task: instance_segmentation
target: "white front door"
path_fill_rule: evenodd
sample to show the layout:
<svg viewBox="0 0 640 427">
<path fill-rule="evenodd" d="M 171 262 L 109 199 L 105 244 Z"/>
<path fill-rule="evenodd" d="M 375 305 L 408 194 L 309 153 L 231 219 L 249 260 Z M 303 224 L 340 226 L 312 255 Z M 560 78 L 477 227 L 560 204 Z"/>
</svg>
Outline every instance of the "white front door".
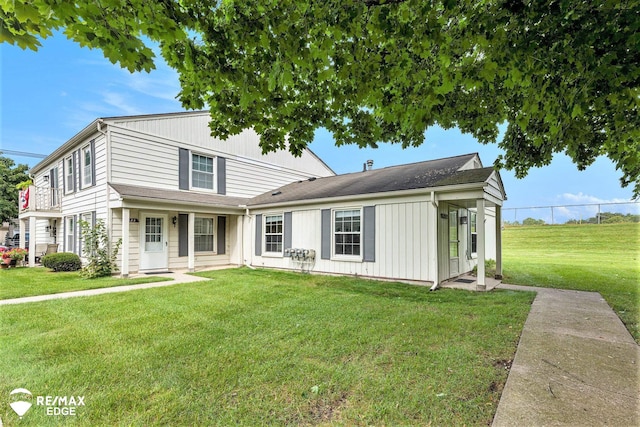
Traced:
<svg viewBox="0 0 640 427">
<path fill-rule="evenodd" d="M 167 215 L 143 214 L 141 220 L 141 228 L 140 245 L 141 249 L 140 262 L 140 270 L 166 270 L 168 267 L 168 258 Z"/>
</svg>

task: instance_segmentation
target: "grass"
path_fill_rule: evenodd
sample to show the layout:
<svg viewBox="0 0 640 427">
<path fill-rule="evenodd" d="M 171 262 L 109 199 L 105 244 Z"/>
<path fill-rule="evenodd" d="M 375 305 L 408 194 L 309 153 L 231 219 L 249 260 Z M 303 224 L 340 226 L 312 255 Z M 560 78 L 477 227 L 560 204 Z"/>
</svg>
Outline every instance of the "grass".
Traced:
<svg viewBox="0 0 640 427">
<path fill-rule="evenodd" d="M 100 296 L 0 307 L 0 396 L 8 396 L 12 388 L 25 387 L 35 395 L 85 395 L 86 406 L 78 408 L 78 415 L 64 419 L 65 425 L 416 425 L 487 425 L 492 420 L 507 374 L 505 367 L 512 358 L 534 294 L 504 291 L 480 293 L 451 290 L 430 291 L 425 287 L 341 277 L 315 276 L 245 268 L 201 273 L 211 281 Z M 19 425 L 58 425 L 62 420 L 46 416 L 42 406 L 34 406 Z M 0 408 L 0 416 L 7 425 L 18 420 L 7 404 Z"/>
<path fill-rule="evenodd" d="M 599 292 L 616 312 L 637 342 L 640 342 L 640 223 L 592 225 L 571 225 L 505 228 L 503 237 L 504 282 L 516 284 Z"/>
<path fill-rule="evenodd" d="M 40 267 L 29 268 L 25 267 L 0 270 L 0 300 L 30 296 L 41 295 L 108 287 L 120 286 L 162 281 L 171 279 L 154 276 L 131 279 L 123 279 L 115 277 L 106 277 L 95 279 L 85 279 L 79 276 L 79 272 L 53 272 L 48 269 Z"/>
</svg>

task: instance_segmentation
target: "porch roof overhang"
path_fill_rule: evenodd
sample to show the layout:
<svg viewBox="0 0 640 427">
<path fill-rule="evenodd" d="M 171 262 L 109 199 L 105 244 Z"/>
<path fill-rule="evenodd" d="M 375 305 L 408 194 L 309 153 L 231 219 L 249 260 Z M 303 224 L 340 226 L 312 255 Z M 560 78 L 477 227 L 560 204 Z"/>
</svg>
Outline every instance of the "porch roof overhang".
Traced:
<svg viewBox="0 0 640 427">
<path fill-rule="evenodd" d="M 142 209 L 148 208 L 168 210 L 178 210 L 238 214 L 242 214 L 245 210 L 244 206 L 248 199 L 211 193 L 162 189 L 124 184 L 116 184 L 110 183 L 109 186 L 119 195 L 117 200 L 111 199 L 110 203 L 111 207 L 137 208 Z"/>
</svg>

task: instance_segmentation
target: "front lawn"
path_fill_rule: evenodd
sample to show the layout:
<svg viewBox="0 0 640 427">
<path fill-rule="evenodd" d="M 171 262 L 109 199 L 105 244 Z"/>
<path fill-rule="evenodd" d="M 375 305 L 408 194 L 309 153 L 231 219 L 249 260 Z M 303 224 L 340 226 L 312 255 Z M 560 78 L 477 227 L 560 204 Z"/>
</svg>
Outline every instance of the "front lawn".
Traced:
<svg viewBox="0 0 640 427">
<path fill-rule="evenodd" d="M 616 312 L 636 340 L 640 344 L 640 224 L 636 223 L 621 224 L 536 226 L 528 227 L 512 227 L 504 229 L 503 242 L 504 283 L 599 292 Z"/>
<path fill-rule="evenodd" d="M 490 425 L 508 372 L 505 367 L 513 357 L 534 293 L 504 291 L 476 293 L 447 289 L 431 292 L 425 287 L 341 277 L 315 276 L 264 270 L 235 269 L 200 273 L 211 281 L 107 295 L 0 307 L 0 396 L 9 396 L 10 391 L 23 386 L 35 395 L 84 396 L 86 405 L 78 408 L 77 415 L 64 418 L 65 425 L 363 425 Z M 45 415 L 46 407 L 34 405 L 19 423 L 23 426 L 58 425 L 62 420 Z M 7 404 L 2 406 L 0 416 L 8 426 L 19 422 Z"/>
<path fill-rule="evenodd" d="M 79 272 L 53 272 L 46 268 L 40 267 L 29 268 L 25 267 L 0 270 L 0 300 L 31 296 L 109 287 L 164 281 L 172 279 L 155 276 L 130 279 L 123 279 L 115 277 L 106 277 L 94 279 L 85 279 L 79 276 Z"/>
</svg>

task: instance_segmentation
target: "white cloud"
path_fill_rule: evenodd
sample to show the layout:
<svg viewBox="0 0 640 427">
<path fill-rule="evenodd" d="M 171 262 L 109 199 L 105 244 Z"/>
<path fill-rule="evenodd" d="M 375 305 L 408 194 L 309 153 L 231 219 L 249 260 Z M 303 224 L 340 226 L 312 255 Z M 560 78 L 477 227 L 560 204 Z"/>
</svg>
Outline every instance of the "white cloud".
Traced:
<svg viewBox="0 0 640 427">
<path fill-rule="evenodd" d="M 142 111 L 137 107 L 132 104 L 128 96 L 121 93 L 115 92 L 107 92 L 102 93 L 104 103 L 116 109 L 118 115 L 135 115 L 142 114 Z"/>
<path fill-rule="evenodd" d="M 577 194 L 569 193 L 564 193 L 556 197 L 558 204 L 592 204 L 615 203 L 625 203 L 630 202 L 630 200 L 621 198 L 604 199 L 594 196 L 578 192 Z"/>
</svg>

